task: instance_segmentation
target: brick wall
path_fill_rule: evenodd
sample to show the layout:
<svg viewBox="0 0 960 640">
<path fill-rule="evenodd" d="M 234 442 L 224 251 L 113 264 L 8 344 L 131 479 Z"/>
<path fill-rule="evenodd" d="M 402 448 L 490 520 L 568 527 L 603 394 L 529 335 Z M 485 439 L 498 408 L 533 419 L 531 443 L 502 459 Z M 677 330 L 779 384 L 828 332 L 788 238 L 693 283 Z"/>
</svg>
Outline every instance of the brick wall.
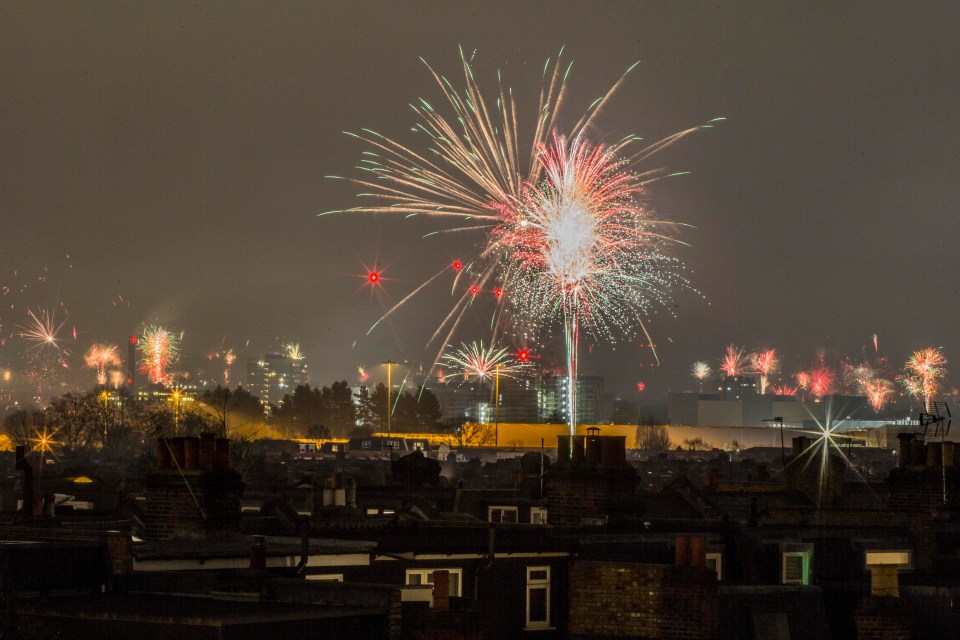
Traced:
<svg viewBox="0 0 960 640">
<path fill-rule="evenodd" d="M 626 471 L 599 469 L 580 469 L 571 471 L 554 473 L 547 478 L 545 489 L 550 523 L 557 526 L 579 526 L 583 519 L 610 517 L 616 517 L 628 511 L 632 505 L 635 485 L 635 475 L 632 469 Z"/>
<path fill-rule="evenodd" d="M 569 596 L 569 626 L 571 637 L 620 637 L 681 639 L 708 639 L 716 637 L 718 621 L 718 585 L 714 572 L 701 567 L 683 567 L 664 565 L 576 561 L 571 565 Z"/>
<path fill-rule="evenodd" d="M 944 484 L 946 484 L 947 504 L 956 510 L 960 491 L 960 484 L 956 467 L 947 467 L 945 471 L 942 467 L 898 469 L 892 471 L 888 479 L 889 494 L 889 504 L 891 509 L 904 511 L 932 513 L 943 507 L 944 491 Z"/>
<path fill-rule="evenodd" d="M 217 529 L 238 530 L 240 514 L 240 501 L 243 485 L 235 471 L 227 469 L 208 472 L 188 471 L 183 473 L 166 471 L 152 474 L 145 479 L 144 488 L 145 501 L 144 516 L 147 537 L 153 539 L 169 538 L 176 535 L 193 534 Z"/>
<path fill-rule="evenodd" d="M 902 605 L 902 601 L 897 598 L 887 597 L 867 597 L 860 602 L 854 614 L 854 619 L 857 631 L 857 640 L 910 640 L 912 636 L 911 625 Z"/>
</svg>

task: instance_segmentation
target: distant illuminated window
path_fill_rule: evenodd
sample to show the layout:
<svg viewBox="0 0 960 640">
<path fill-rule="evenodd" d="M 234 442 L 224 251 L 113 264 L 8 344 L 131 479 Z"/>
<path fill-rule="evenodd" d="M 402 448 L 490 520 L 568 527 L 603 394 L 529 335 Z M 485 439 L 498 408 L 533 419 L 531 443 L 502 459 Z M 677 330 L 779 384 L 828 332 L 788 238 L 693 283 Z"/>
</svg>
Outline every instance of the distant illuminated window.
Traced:
<svg viewBox="0 0 960 640">
<path fill-rule="evenodd" d="M 718 552 L 714 553 L 706 553 L 706 567 L 713 570 L 716 573 L 718 581 L 722 579 L 722 554 Z"/>
<path fill-rule="evenodd" d="M 547 524 L 547 517 L 548 513 L 546 508 L 540 507 L 531 507 L 530 512 L 530 523 L 540 525 Z"/>
<path fill-rule="evenodd" d="M 462 569 L 456 568 L 433 568 L 429 569 L 412 569 L 406 571 L 406 586 L 420 586 L 424 585 L 431 586 L 434 584 L 434 572 L 441 570 L 447 571 L 449 575 L 449 596 L 458 597 L 462 596 L 461 582 L 462 584 Z"/>
<path fill-rule="evenodd" d="M 488 509 L 488 522 L 495 523 L 518 523 L 518 508 L 514 506 L 490 506 Z"/>
<path fill-rule="evenodd" d="M 534 566 L 527 567 L 526 586 L 526 596 L 525 629 L 541 629 L 550 627 L 550 566 Z"/>
<path fill-rule="evenodd" d="M 794 552 L 785 552 L 782 556 L 782 584 L 805 585 L 809 585 L 810 575 L 810 553 L 806 551 L 798 551 Z"/>
</svg>

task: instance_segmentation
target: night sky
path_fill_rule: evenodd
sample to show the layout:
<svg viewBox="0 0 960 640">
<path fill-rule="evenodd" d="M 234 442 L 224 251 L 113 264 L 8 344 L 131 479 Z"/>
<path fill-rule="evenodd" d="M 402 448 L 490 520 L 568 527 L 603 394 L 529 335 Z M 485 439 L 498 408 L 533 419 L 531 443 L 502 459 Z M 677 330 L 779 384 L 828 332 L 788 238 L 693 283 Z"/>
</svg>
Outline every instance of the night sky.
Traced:
<svg viewBox="0 0 960 640">
<path fill-rule="evenodd" d="M 9 294 L 0 309 L 5 334 L 25 319 L 25 309 L 64 304 L 79 335 L 73 361 L 92 340 L 119 343 L 150 319 L 184 331 L 185 366 L 205 366 L 202 354 L 223 344 L 245 357 L 270 351 L 279 339 L 299 341 L 319 384 L 356 376 L 355 366 L 389 359 L 429 366 L 437 349 L 426 341 L 451 304 L 450 287 L 435 287 L 367 338 L 365 331 L 384 309 L 473 245 L 471 238 L 420 238 L 437 223 L 360 215 L 316 217 L 319 212 L 356 205 L 356 188 L 323 176 L 351 174 L 364 146 L 341 132 L 368 127 L 413 143 L 411 101 L 421 96 L 437 105 L 440 95 L 419 57 L 454 79 L 459 72 L 459 44 L 470 58 L 480 83 L 492 91 L 500 67 L 528 124 L 535 113 L 544 61 L 565 45 L 565 58 L 573 60 L 566 114 L 573 120 L 637 59 L 640 65 L 596 123 L 611 140 L 633 132 L 651 141 L 718 116 L 729 118 L 721 126 L 686 139 L 649 163 L 692 174 L 654 184 L 649 197 L 659 211 L 694 227 L 683 236 L 692 246 L 679 251 L 701 296 L 680 292 L 673 308 L 648 320 L 663 363 L 658 369 L 638 340 L 583 349 L 582 372 L 606 375 L 609 388 L 636 400 L 635 383 L 644 380 L 648 402 L 666 390 L 691 388 L 690 363 L 701 358 L 715 364 L 727 342 L 781 350 L 788 373 L 810 364 L 818 347 L 858 356 L 876 332 L 881 352 L 900 364 L 913 349 L 937 345 L 960 364 L 960 304 L 955 263 L 960 197 L 960 7 L 954 3 L 773 3 L 553 2 L 484 2 L 323 3 L 4 3 L 0 9 L 0 275 L 4 285 L 47 268 L 46 281 Z M 489 340 L 489 306 L 479 305 L 458 338 Z M 15 334 L 0 349 L 0 362 L 17 367 L 23 344 Z M 375 264 L 384 272 L 383 289 L 372 293 L 362 277 Z M 538 346 L 546 361 L 560 355 L 560 344 Z"/>
</svg>

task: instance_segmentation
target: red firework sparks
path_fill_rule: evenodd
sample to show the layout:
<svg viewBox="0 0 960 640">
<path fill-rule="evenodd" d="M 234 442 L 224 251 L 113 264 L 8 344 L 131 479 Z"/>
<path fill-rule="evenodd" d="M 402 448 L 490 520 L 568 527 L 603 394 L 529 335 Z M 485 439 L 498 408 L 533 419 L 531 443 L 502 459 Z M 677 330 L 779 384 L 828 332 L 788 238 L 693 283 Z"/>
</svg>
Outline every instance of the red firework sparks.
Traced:
<svg viewBox="0 0 960 640">
<path fill-rule="evenodd" d="M 798 390 L 798 387 L 792 387 L 785 385 L 775 386 L 770 387 L 770 391 L 775 395 L 780 396 L 795 396 Z"/>
<path fill-rule="evenodd" d="M 822 366 L 810 372 L 810 391 L 812 395 L 822 397 L 830 394 L 835 391 L 835 373 L 829 368 L 825 366 Z"/>
<path fill-rule="evenodd" d="M 727 346 L 725 354 L 721 360 L 720 369 L 727 377 L 733 377 L 743 375 L 750 372 L 750 354 L 747 354 L 744 349 L 736 347 L 731 344 Z"/>
</svg>

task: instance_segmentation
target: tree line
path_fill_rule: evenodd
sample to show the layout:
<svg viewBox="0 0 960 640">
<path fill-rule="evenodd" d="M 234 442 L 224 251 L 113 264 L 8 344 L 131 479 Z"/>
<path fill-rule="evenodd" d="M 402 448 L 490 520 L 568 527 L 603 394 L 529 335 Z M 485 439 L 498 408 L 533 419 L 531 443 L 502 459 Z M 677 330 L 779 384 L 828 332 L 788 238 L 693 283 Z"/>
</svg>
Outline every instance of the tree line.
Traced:
<svg viewBox="0 0 960 640">
<path fill-rule="evenodd" d="M 58 450 L 71 454 L 94 450 L 117 450 L 140 448 L 160 436 L 193 435 L 209 430 L 221 437 L 245 440 L 267 437 L 343 438 L 367 435 L 387 428 L 387 389 L 380 383 L 370 391 L 364 387 L 355 395 L 346 381 L 338 381 L 329 386 L 315 387 L 300 385 L 274 405 L 267 407 L 244 387 L 207 389 L 195 397 L 172 393 L 143 400 L 124 389 L 110 390 L 101 387 L 85 393 L 68 393 L 52 399 L 46 407 L 13 409 L 6 412 L 0 426 L 9 446 L 22 445 L 35 448 L 45 433 Z M 433 432 L 441 428 L 441 408 L 435 394 L 425 389 L 420 393 L 404 392 L 390 395 L 392 414 L 389 422 L 392 431 Z"/>
</svg>

